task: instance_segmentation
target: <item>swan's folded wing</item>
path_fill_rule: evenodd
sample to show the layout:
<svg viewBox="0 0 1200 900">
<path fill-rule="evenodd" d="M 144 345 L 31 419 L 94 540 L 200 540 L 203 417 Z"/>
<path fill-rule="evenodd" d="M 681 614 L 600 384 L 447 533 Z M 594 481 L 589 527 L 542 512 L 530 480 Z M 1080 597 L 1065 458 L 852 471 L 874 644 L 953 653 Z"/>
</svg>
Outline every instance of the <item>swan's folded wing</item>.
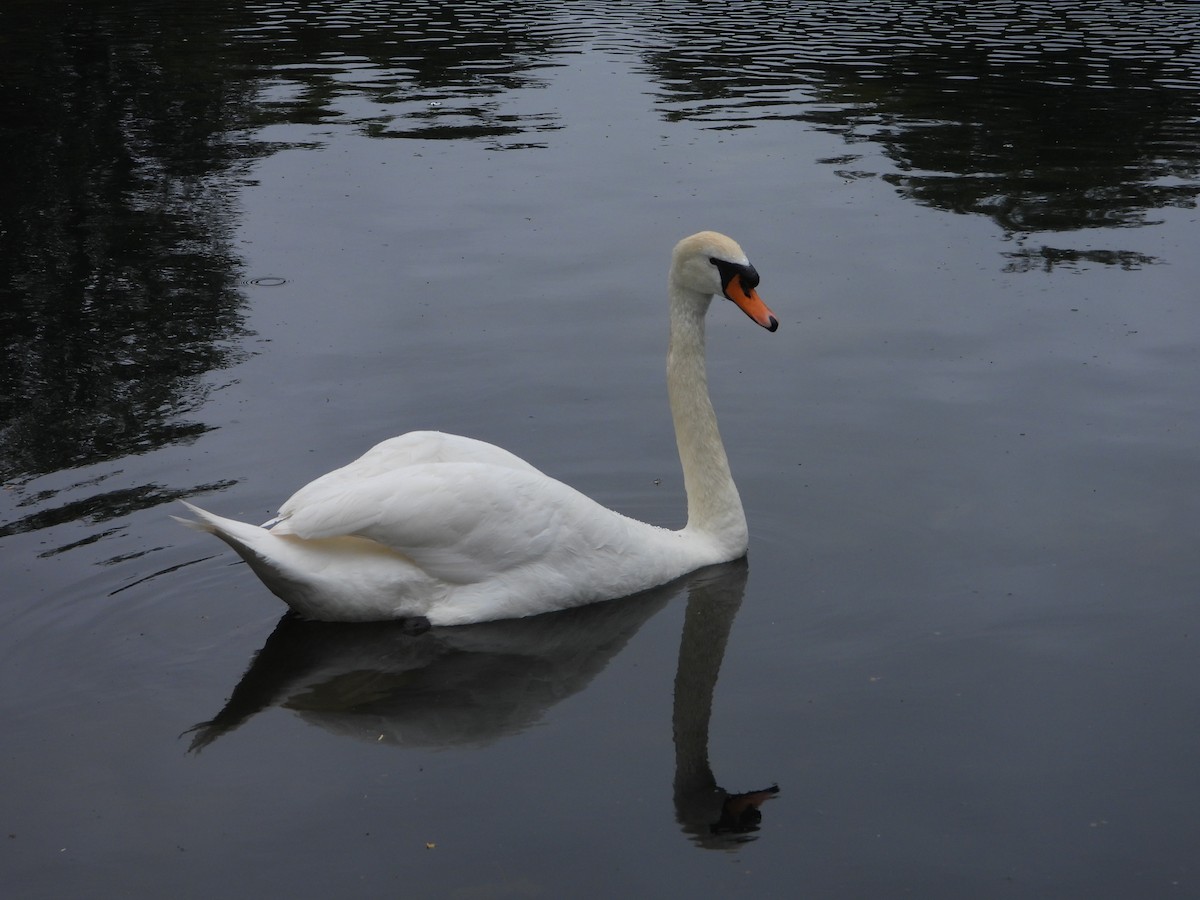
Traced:
<svg viewBox="0 0 1200 900">
<path fill-rule="evenodd" d="M 312 491 L 272 532 L 314 539 L 353 535 L 373 540 L 407 556 L 429 575 L 460 584 L 491 578 L 517 567 L 543 560 L 552 549 L 570 551 L 571 543 L 588 539 L 579 527 L 580 520 L 596 523 L 615 516 L 575 490 L 539 472 L 473 462 L 411 465 L 370 477 L 327 483 L 324 489 Z"/>
<path fill-rule="evenodd" d="M 414 431 L 382 441 L 348 464 L 323 475 L 299 489 L 280 506 L 278 519 L 289 519 L 298 509 L 321 502 L 332 496 L 349 490 L 366 480 L 412 466 L 419 466 L 437 463 L 482 463 L 521 471 L 538 472 L 536 468 L 508 451 L 489 443 L 458 435 L 432 431 Z"/>
<path fill-rule="evenodd" d="M 531 465 L 507 450 L 487 442 L 455 434 L 435 431 L 413 431 L 378 443 L 357 460 L 356 464 L 371 466 L 380 471 L 411 465 L 433 463 L 476 462 L 527 471 L 539 471 Z"/>
</svg>

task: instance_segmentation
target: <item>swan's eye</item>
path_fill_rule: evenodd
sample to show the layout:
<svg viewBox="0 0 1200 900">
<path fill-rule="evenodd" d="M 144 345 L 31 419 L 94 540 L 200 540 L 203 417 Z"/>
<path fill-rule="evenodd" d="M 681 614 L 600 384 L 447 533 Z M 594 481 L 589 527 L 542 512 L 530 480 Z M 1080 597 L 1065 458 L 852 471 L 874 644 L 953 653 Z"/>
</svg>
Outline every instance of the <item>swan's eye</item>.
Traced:
<svg viewBox="0 0 1200 900">
<path fill-rule="evenodd" d="M 714 257 L 709 260 L 719 270 L 722 288 L 725 289 L 734 275 L 740 276 L 741 282 L 745 289 L 749 290 L 754 288 L 760 283 L 760 277 L 753 265 L 736 263 Z"/>
</svg>

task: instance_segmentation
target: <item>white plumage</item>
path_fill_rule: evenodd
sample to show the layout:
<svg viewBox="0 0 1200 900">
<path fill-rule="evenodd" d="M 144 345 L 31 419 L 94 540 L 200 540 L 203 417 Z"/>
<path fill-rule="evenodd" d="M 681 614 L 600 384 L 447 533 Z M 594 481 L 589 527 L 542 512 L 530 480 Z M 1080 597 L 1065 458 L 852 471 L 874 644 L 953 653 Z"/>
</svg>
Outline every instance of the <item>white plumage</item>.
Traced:
<svg viewBox="0 0 1200 900">
<path fill-rule="evenodd" d="M 669 280 L 670 324 L 667 383 L 688 500 L 688 524 L 678 532 L 640 522 L 606 508 L 499 447 L 469 438 L 436 432 L 413 432 L 379 443 L 354 462 L 322 476 L 297 491 L 263 527 L 226 519 L 185 503 L 196 519 L 179 521 L 222 538 L 239 553 L 268 588 L 306 618 L 334 621 L 409 619 L 447 625 L 526 616 L 622 596 L 663 583 L 699 567 L 740 558 L 747 550 L 746 521 L 709 401 L 704 366 L 704 319 L 713 294 L 723 294 L 772 332 L 778 323 L 754 291 L 759 277 L 735 241 L 714 232 L 702 232 L 681 241 L 674 250 Z"/>
</svg>

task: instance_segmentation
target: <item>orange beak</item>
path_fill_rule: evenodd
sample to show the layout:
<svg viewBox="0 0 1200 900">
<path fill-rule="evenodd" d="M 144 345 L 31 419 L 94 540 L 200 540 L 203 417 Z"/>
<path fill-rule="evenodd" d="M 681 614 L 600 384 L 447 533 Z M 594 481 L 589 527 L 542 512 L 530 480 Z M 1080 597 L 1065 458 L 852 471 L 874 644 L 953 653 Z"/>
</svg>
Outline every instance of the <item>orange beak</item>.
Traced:
<svg viewBox="0 0 1200 900">
<path fill-rule="evenodd" d="M 759 325 L 773 332 L 778 328 L 778 321 L 772 312 L 759 297 L 753 288 L 746 289 L 743 285 L 741 274 L 735 274 L 729 280 L 724 289 L 725 296 L 732 301 Z"/>
</svg>

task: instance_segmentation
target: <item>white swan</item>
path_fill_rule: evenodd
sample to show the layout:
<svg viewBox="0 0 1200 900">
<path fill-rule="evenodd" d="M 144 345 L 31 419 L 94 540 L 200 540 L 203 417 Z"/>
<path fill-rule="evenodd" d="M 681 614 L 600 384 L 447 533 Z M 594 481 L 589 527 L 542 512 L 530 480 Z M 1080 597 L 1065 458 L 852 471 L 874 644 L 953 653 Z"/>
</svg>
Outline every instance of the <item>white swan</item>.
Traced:
<svg viewBox="0 0 1200 900">
<path fill-rule="evenodd" d="M 351 463 L 304 486 L 281 506 L 278 516 L 260 527 L 223 518 L 185 503 L 196 519 L 178 521 L 218 536 L 240 554 L 269 589 L 305 618 L 333 621 L 409 619 L 422 624 L 449 625 L 526 616 L 631 594 L 663 583 L 702 566 L 738 559 L 747 552 L 748 528 L 708 394 L 705 367 L 705 317 L 713 295 L 724 294 L 761 326 L 774 331 L 779 323 L 754 290 L 760 278 L 736 242 L 716 232 L 702 232 L 683 239 L 674 249 L 669 279 L 670 336 L 667 369 L 668 394 L 687 495 L 687 526 L 676 531 L 639 522 L 606 508 L 499 447 L 468 438 L 434 432 L 413 432 L 382 442 Z"/>
</svg>

